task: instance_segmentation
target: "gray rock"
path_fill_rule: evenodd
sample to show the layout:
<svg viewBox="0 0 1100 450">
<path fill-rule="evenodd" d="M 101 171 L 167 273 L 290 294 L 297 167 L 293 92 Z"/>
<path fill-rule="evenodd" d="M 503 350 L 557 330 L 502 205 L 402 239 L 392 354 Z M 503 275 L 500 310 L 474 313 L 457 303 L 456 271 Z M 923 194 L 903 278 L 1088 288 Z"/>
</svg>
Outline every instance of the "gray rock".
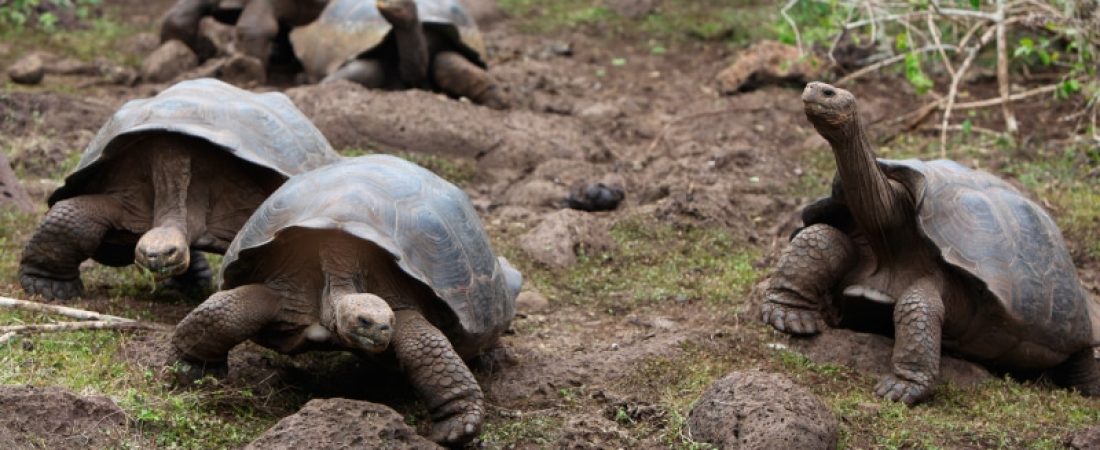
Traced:
<svg viewBox="0 0 1100 450">
<path fill-rule="evenodd" d="M 245 448 L 254 450 L 283 449 L 374 449 L 441 449 L 438 445 L 419 435 L 405 423 L 401 415 L 387 406 L 363 401 L 335 398 L 311 400 L 298 412 L 283 419 Z"/>
<path fill-rule="evenodd" d="M 782 375 L 753 370 L 733 372 L 708 387 L 689 415 L 688 424 L 690 435 L 696 441 L 710 443 L 725 449 L 798 449 L 802 450 L 833 449 L 837 446 L 839 424 L 832 412 L 819 398 Z"/>
<path fill-rule="evenodd" d="M 893 340 L 887 337 L 874 334 L 856 332 L 849 330 L 827 328 L 823 333 L 811 338 L 792 338 L 790 342 L 792 348 L 807 356 L 811 360 L 818 363 L 830 363 L 848 366 L 865 373 L 874 374 L 881 377 L 892 373 Z M 941 359 L 939 383 L 948 382 L 960 387 L 973 386 L 993 377 L 990 373 L 979 365 L 971 362 L 944 355 Z"/>
<path fill-rule="evenodd" d="M 40 83 L 45 75 L 45 65 L 42 55 L 36 52 L 34 52 L 23 57 L 10 66 L 8 70 L 8 76 L 14 83 L 32 85 Z"/>
<path fill-rule="evenodd" d="M 182 42 L 177 40 L 170 40 L 162 45 L 145 59 L 141 69 L 142 81 L 150 83 L 159 83 L 169 81 L 198 65 L 198 58 L 193 51 Z"/>
<path fill-rule="evenodd" d="M 200 22 L 196 41 L 196 54 L 203 60 L 214 57 L 223 57 L 232 54 L 232 46 L 235 40 L 235 34 L 234 27 L 218 21 L 212 17 L 204 17 Z"/>
<path fill-rule="evenodd" d="M 531 291 L 523 291 L 516 297 L 516 309 L 519 314 L 529 314 L 541 312 L 549 306 L 549 300 L 544 296 L 537 292 Z"/>
<path fill-rule="evenodd" d="M 1100 449 L 1100 425 L 1095 425 L 1090 427 L 1078 430 L 1070 434 L 1066 439 L 1064 443 L 1068 448 L 1075 450 L 1091 450 Z"/>
<path fill-rule="evenodd" d="M 568 268 L 577 263 L 577 251 L 583 249 L 592 252 L 602 252 L 613 248 L 614 244 L 606 225 L 588 213 L 572 210 L 560 210 L 546 216 L 536 228 L 520 237 L 520 248 L 536 261 L 552 268 Z"/>
</svg>

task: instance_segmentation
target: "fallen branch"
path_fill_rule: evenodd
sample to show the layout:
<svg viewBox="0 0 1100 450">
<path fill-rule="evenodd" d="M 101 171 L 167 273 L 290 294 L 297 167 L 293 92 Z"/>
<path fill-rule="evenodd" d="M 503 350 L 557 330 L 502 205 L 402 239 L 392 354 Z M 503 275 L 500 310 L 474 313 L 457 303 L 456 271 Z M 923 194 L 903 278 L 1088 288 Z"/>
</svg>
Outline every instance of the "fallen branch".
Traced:
<svg viewBox="0 0 1100 450">
<path fill-rule="evenodd" d="M 0 335 L 0 345 L 2 345 L 6 344 L 17 336 L 17 332 L 13 331 L 10 331 L 2 335 Z"/>
<path fill-rule="evenodd" d="M 1053 84 L 1033 89 L 1015 94 L 1008 95 L 1007 97 L 1001 97 L 985 100 L 962 103 L 955 105 L 955 109 L 976 109 L 1001 105 L 1002 103 L 1022 100 L 1036 95 L 1053 92 L 1058 88 L 1059 84 Z"/>
<path fill-rule="evenodd" d="M 9 326 L 0 326 L 0 333 L 18 332 L 23 333 L 38 333 L 67 331 L 90 330 L 102 330 L 106 329 L 115 330 L 140 330 L 171 331 L 174 327 L 164 324 L 145 322 L 131 321 L 127 322 L 113 321 L 85 321 L 83 322 L 66 322 L 43 324 L 13 325 Z"/>
<path fill-rule="evenodd" d="M 878 70 L 886 66 L 900 62 L 906 57 L 907 53 L 903 53 L 882 60 L 851 73 L 839 79 L 835 84 L 838 85 L 843 85 L 867 74 Z M 913 52 L 921 53 L 935 51 L 949 51 L 956 52 L 958 49 L 954 46 L 949 45 L 939 46 L 932 45 L 913 50 Z"/>
<path fill-rule="evenodd" d="M 127 318 L 103 314 L 97 312 L 74 308 L 62 306 L 22 300 L 0 296 L 0 307 L 36 312 L 58 314 L 82 320 L 114 321 L 121 322 L 133 322 L 136 320 Z"/>
</svg>

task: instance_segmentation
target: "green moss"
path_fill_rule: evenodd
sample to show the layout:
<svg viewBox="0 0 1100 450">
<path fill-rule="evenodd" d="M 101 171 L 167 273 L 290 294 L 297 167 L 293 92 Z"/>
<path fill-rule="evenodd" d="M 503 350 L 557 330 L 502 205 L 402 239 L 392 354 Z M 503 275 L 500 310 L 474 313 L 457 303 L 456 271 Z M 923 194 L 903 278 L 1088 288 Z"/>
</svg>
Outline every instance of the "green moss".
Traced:
<svg viewBox="0 0 1100 450">
<path fill-rule="evenodd" d="M 513 445 L 519 443 L 544 447 L 548 446 L 556 440 L 563 422 L 559 418 L 539 415 L 510 420 L 491 421 L 484 426 L 480 438 L 480 442 L 484 447 L 492 449 L 509 448 Z"/>
<path fill-rule="evenodd" d="M 13 61 L 26 51 L 33 50 L 47 51 L 62 56 L 68 56 L 91 62 L 100 57 L 112 62 L 132 67 L 139 67 L 145 55 L 139 55 L 116 50 L 124 39 L 141 32 L 152 31 L 156 24 L 145 24 L 137 25 L 126 23 L 110 18 L 100 18 L 89 21 L 86 27 L 82 28 L 49 32 L 36 29 L 6 28 L 0 29 L 0 41 L 10 43 L 16 51 L 8 55 L 0 55 L 5 60 L 0 60 L 5 64 Z"/>
<path fill-rule="evenodd" d="M 708 40 L 723 40 L 740 43 L 774 36 L 773 28 L 769 26 L 760 27 L 760 23 L 773 23 L 777 16 L 774 4 L 749 0 L 681 0 L 673 2 L 663 2 L 654 12 L 635 18 L 621 17 L 605 6 L 603 2 L 592 0 L 562 0 L 551 2 L 531 0 L 501 0 L 501 7 L 527 31 L 542 33 L 571 29 L 581 26 L 596 26 L 631 38 L 646 37 L 659 41 Z M 656 42 L 651 42 L 654 53 L 663 53 L 664 47 Z"/>
<path fill-rule="evenodd" d="M 735 311 L 743 307 L 742 298 L 761 274 L 751 264 L 759 255 L 759 250 L 738 242 L 724 230 L 712 229 L 681 230 L 648 218 L 636 217 L 618 222 L 609 232 L 616 245 L 615 250 L 600 254 L 580 254 L 576 265 L 560 274 L 533 268 L 526 271 L 541 290 L 554 298 L 580 305 L 593 304 L 615 309 L 668 300 L 697 301 Z M 516 259 L 533 266 L 523 255 L 515 255 Z"/>
</svg>

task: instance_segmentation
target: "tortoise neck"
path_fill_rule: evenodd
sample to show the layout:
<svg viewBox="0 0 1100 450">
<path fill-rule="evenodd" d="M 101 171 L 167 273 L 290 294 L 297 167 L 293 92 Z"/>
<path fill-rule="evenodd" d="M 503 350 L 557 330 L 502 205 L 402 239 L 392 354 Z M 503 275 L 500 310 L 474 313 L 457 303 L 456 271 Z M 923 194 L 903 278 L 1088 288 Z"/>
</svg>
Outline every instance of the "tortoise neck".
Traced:
<svg viewBox="0 0 1100 450">
<path fill-rule="evenodd" d="M 323 280 L 322 301 L 322 325 L 335 327 L 337 319 L 337 304 L 347 296 L 361 292 L 362 279 L 359 256 L 356 245 L 338 234 L 321 236 L 317 249 Z"/>
<path fill-rule="evenodd" d="M 191 155 L 179 139 L 160 136 L 149 141 L 149 151 L 154 152 L 151 163 L 151 180 L 154 190 L 152 228 L 175 228 L 188 237 L 188 196 L 192 175 Z"/>
<path fill-rule="evenodd" d="M 902 197 L 879 166 L 871 145 L 861 121 L 857 118 L 837 128 L 833 133 L 821 133 L 829 142 L 833 151 L 846 202 L 856 222 L 867 235 L 875 252 L 883 256 L 889 247 L 887 235 L 890 230 L 903 222 L 905 215 Z"/>
</svg>

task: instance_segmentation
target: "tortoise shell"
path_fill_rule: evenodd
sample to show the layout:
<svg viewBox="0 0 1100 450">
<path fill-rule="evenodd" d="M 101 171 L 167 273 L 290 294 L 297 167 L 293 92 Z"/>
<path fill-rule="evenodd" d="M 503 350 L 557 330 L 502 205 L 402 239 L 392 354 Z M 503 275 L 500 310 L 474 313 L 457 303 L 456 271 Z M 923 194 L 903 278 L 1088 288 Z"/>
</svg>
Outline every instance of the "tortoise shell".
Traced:
<svg viewBox="0 0 1100 450">
<path fill-rule="evenodd" d="M 1041 207 L 1004 181 L 986 172 L 969 169 L 953 161 L 886 160 L 881 158 L 878 163 L 888 177 L 903 184 L 913 194 L 919 231 L 938 249 L 944 262 L 977 280 L 994 301 L 984 303 L 990 307 L 998 307 L 1016 325 L 1027 331 L 1029 340 L 1046 344 L 1050 349 L 1078 349 L 1100 342 L 1100 304 L 1090 298 L 1083 287 L 1061 233 L 1055 222 Z M 816 223 L 836 223 L 841 230 L 850 232 L 854 225 L 843 200 L 843 192 L 838 183 L 834 183 L 832 196 L 814 203 L 803 211 L 803 219 L 807 226 Z"/>
<path fill-rule="evenodd" d="M 270 274 L 259 273 L 265 247 L 279 239 L 282 233 L 292 228 L 337 230 L 370 242 L 390 253 L 401 270 L 433 291 L 458 319 L 462 333 L 475 338 L 500 336 L 514 316 L 516 298 L 523 278 L 504 258 L 495 257 L 481 222 L 466 194 L 460 189 L 427 170 L 397 157 L 385 155 L 370 155 L 346 160 L 290 179 L 258 208 L 231 244 L 223 260 L 221 289 L 228 289 L 247 284 L 264 282 Z"/>
<path fill-rule="evenodd" d="M 321 77 L 333 72 L 346 62 L 368 54 L 382 43 L 393 28 L 379 12 L 373 0 L 331 0 L 318 19 L 310 24 L 293 30 L 290 37 L 295 53 L 309 74 Z M 484 59 L 486 54 L 484 40 L 474 21 L 458 0 L 416 0 L 421 23 L 447 36 L 466 57 L 483 68 L 487 67 Z"/>
<path fill-rule="evenodd" d="M 171 132 L 203 139 L 247 162 L 273 171 L 285 177 L 306 171 L 337 161 L 340 157 L 317 128 L 295 106 L 288 97 L 280 93 L 251 93 L 215 79 L 208 78 L 179 82 L 151 98 L 128 101 L 118 110 L 99 131 L 84 151 L 76 170 L 66 177 L 65 184 L 50 196 L 49 205 L 81 194 L 88 181 L 96 178 L 102 164 L 126 148 L 135 136 L 150 132 Z"/>
</svg>

